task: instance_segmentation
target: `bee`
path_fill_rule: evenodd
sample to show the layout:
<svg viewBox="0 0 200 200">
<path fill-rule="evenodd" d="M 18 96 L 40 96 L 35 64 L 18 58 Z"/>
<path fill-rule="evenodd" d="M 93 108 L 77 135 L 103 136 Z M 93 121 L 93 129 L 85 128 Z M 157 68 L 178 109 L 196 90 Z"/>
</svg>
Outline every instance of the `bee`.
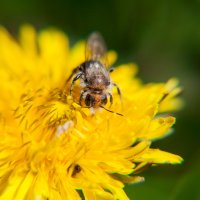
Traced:
<svg viewBox="0 0 200 200">
<path fill-rule="evenodd" d="M 118 94 L 121 100 L 121 92 L 117 84 L 113 82 L 110 77 L 110 74 L 113 70 L 113 68 L 107 69 L 106 50 L 106 46 L 104 41 L 102 37 L 99 33 L 95 32 L 90 35 L 88 39 L 86 44 L 85 57 L 85 61 L 75 68 L 72 72 L 70 76 L 67 81 L 71 81 L 70 87 L 69 92 L 70 90 L 70 96 L 72 96 L 73 87 L 75 82 L 78 80 L 80 80 L 81 91 L 79 100 L 79 104 L 86 107 L 91 108 L 95 110 L 99 108 L 103 108 L 108 111 L 114 113 L 113 111 L 109 110 L 104 107 L 109 101 L 111 106 L 113 104 L 112 87 L 116 87 Z M 123 115 L 119 113 L 115 114 Z"/>
</svg>

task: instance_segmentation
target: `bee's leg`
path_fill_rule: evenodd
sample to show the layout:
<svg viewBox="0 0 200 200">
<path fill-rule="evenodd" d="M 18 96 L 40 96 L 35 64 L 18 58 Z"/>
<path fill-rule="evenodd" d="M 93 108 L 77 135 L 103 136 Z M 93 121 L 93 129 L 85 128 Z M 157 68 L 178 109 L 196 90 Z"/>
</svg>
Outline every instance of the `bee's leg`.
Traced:
<svg viewBox="0 0 200 200">
<path fill-rule="evenodd" d="M 112 106 L 113 102 L 113 98 L 111 93 L 108 93 L 108 94 L 110 98 L 110 108 Z"/>
<path fill-rule="evenodd" d="M 72 96 L 73 84 L 74 86 L 75 81 L 76 81 L 81 77 L 82 73 L 83 72 L 79 73 L 73 78 L 73 79 L 70 86 L 70 96 Z"/>
<path fill-rule="evenodd" d="M 120 101 L 122 102 L 122 98 L 121 91 L 119 87 L 116 83 L 113 83 L 111 84 L 117 88 L 117 92 L 120 97 Z"/>
<path fill-rule="evenodd" d="M 79 72 L 80 72 L 80 66 L 79 66 L 74 69 L 73 70 L 71 74 L 68 78 L 66 82 L 67 83 L 71 80 L 73 76 Z"/>
<path fill-rule="evenodd" d="M 87 91 L 85 90 L 84 89 L 81 93 L 79 100 L 79 105 L 82 106 L 82 101 L 84 96 Z"/>
<path fill-rule="evenodd" d="M 73 77 L 77 74 L 81 73 L 80 72 L 80 66 L 79 66 L 74 69 L 73 70 L 71 74 L 65 82 L 63 86 L 63 89 L 66 90 L 68 83 L 72 78 Z"/>
<path fill-rule="evenodd" d="M 82 91 L 79 99 L 79 105 L 82 106 L 83 94 L 84 96 L 85 91 Z"/>
</svg>

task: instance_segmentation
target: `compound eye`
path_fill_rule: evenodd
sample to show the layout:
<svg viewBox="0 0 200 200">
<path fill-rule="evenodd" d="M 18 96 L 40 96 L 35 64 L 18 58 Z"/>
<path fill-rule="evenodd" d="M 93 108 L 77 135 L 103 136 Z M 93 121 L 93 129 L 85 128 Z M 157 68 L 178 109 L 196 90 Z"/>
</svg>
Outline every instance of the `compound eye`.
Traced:
<svg viewBox="0 0 200 200">
<path fill-rule="evenodd" d="M 89 94 L 88 93 L 85 99 L 85 102 L 86 106 L 91 107 L 93 105 L 94 101 L 94 97 Z"/>
<path fill-rule="evenodd" d="M 107 103 L 107 96 L 106 95 L 102 95 L 101 100 L 101 104 L 104 105 Z"/>
</svg>

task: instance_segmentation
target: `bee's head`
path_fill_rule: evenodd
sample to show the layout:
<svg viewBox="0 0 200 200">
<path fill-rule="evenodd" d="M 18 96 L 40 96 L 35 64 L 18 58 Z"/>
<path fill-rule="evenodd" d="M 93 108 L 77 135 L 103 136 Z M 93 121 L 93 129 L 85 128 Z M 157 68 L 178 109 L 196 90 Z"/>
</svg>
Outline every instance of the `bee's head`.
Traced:
<svg viewBox="0 0 200 200">
<path fill-rule="evenodd" d="M 92 93 L 88 93 L 90 94 L 87 94 L 85 98 L 85 102 L 86 106 L 91 107 L 97 108 L 106 104 L 107 102 L 107 98 L 106 94 Z"/>
</svg>

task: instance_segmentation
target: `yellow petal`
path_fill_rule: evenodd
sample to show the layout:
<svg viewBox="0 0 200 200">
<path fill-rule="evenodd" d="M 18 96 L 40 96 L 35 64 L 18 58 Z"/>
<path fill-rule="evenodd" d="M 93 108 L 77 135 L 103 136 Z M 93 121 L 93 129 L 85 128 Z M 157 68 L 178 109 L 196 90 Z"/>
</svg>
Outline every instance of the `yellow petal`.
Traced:
<svg viewBox="0 0 200 200">
<path fill-rule="evenodd" d="M 29 189 L 32 189 L 30 190 L 28 195 L 27 196 L 28 198 L 39 197 L 46 197 L 46 198 L 50 196 L 50 188 L 48 184 L 49 184 L 46 176 L 47 176 L 44 172 L 40 171 L 42 172 L 38 172 L 36 179 L 33 186 Z"/>
<path fill-rule="evenodd" d="M 176 97 L 182 90 L 182 88 L 180 87 L 178 87 L 179 82 L 176 78 L 172 78 L 165 84 L 164 89 L 165 87 L 164 95 L 166 95 L 165 99 L 161 101 L 159 109 L 159 112 L 166 112 L 173 111 L 181 109 L 184 105 L 183 99 Z"/>
<path fill-rule="evenodd" d="M 166 136 L 170 134 L 171 133 L 171 129 L 170 128 L 175 122 L 175 118 L 170 116 L 168 117 L 166 117 L 158 118 L 154 120 L 152 120 L 148 129 L 143 135 L 140 135 L 141 138 L 153 140 L 161 138 Z"/>
<path fill-rule="evenodd" d="M 115 51 L 109 50 L 111 51 L 108 51 L 107 55 L 108 63 L 108 67 L 110 67 L 114 64 L 117 59 L 117 53 Z"/>
<path fill-rule="evenodd" d="M 51 29 L 53 30 L 44 31 L 39 34 L 38 39 L 39 47 L 41 56 L 40 65 L 40 71 L 44 73 L 47 77 L 48 78 L 50 78 L 52 82 L 58 82 L 61 84 L 64 81 L 60 82 L 60 81 L 65 78 L 66 78 L 66 75 L 65 75 L 68 71 L 67 67 L 68 55 L 68 38 L 64 33 Z M 55 87 L 55 83 L 54 84 Z"/>
<path fill-rule="evenodd" d="M 27 199 L 26 198 L 26 196 L 34 181 L 34 177 L 35 178 L 33 174 L 30 171 L 25 177 L 22 183 L 21 183 L 19 188 L 17 189 L 16 194 L 14 199 L 17 200 Z"/>
<path fill-rule="evenodd" d="M 22 46 L 24 50 L 28 55 L 29 56 L 36 56 L 38 52 L 37 53 L 36 38 L 36 32 L 34 28 L 30 25 L 25 25 L 21 27 L 20 32 L 20 41 Z"/>
<path fill-rule="evenodd" d="M 178 164 L 182 162 L 183 160 L 180 156 L 163 151 L 162 151 L 158 149 L 149 149 L 144 152 L 140 154 L 135 156 L 134 161 L 137 162 L 147 162 L 155 164 Z"/>
<path fill-rule="evenodd" d="M 94 190 L 84 189 L 83 191 L 85 199 L 88 200 L 94 200 L 92 199 L 97 200 L 114 200 L 114 198 L 112 194 L 103 190 L 104 189 L 100 190 L 101 189 L 97 190 L 98 189 Z"/>
<path fill-rule="evenodd" d="M 126 183 L 129 184 L 135 184 L 139 183 L 144 182 L 144 177 L 136 176 L 132 176 L 126 175 L 128 176 L 123 176 L 116 174 L 118 175 L 113 175 L 114 177 L 115 178 L 122 181 L 122 182 L 126 184 Z"/>
<path fill-rule="evenodd" d="M 8 183 L 5 188 L 5 190 L 1 191 L 0 198 L 2 200 L 10 199 L 13 200 L 15 196 L 15 194 L 17 190 L 17 189 L 23 180 L 23 177 L 19 178 L 18 176 L 18 178 L 16 177 L 14 181 L 13 180 L 12 184 Z"/>
<path fill-rule="evenodd" d="M 83 41 L 79 41 L 81 42 L 77 42 L 72 48 L 69 55 L 70 59 L 68 62 L 69 63 L 68 66 L 68 74 L 70 74 L 74 68 L 81 64 L 81 63 L 85 61 L 85 42 Z"/>
</svg>

